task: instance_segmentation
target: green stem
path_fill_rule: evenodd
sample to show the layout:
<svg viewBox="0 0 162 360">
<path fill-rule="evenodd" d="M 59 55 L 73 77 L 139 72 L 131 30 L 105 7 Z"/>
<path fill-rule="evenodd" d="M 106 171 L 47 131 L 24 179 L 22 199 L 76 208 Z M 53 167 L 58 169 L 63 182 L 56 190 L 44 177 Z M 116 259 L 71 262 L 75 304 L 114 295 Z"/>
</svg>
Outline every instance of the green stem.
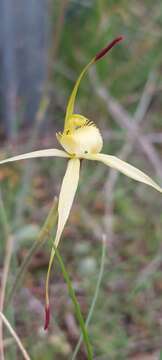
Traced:
<svg viewBox="0 0 162 360">
<path fill-rule="evenodd" d="M 103 275 L 104 269 L 105 260 L 106 248 L 106 243 L 104 238 L 103 237 L 102 253 L 101 257 L 101 261 L 99 273 L 96 286 L 95 291 L 90 308 L 85 324 L 86 328 L 87 328 L 92 317 L 94 309 L 98 296 L 101 283 Z M 79 350 L 81 343 L 83 339 L 83 337 L 81 334 L 80 337 L 74 351 L 72 358 L 72 360 L 75 360 Z"/>
<path fill-rule="evenodd" d="M 57 249 L 53 243 L 53 246 L 59 263 L 65 280 L 68 288 L 69 294 L 71 298 L 75 309 L 76 315 L 78 319 L 82 333 L 85 345 L 87 349 L 88 360 L 92 360 L 93 359 L 93 355 L 91 345 L 89 339 L 88 333 L 84 323 L 84 320 L 81 312 L 79 303 L 78 302 L 73 288 L 71 282 L 70 278 L 65 268 L 64 264 L 60 255 Z"/>
</svg>

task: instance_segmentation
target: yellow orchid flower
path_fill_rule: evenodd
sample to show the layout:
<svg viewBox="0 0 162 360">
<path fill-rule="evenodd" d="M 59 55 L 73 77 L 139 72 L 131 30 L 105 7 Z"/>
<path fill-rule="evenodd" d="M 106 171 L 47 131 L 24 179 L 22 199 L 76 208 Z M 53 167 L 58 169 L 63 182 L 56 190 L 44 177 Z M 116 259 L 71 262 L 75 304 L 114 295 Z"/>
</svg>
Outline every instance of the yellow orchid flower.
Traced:
<svg viewBox="0 0 162 360">
<path fill-rule="evenodd" d="M 56 135 L 59 142 L 65 151 L 57 149 L 40 150 L 16 156 L 0 161 L 0 164 L 25 159 L 43 157 L 55 157 L 55 156 L 67 158 L 68 162 L 67 169 L 62 184 L 59 197 L 58 206 L 58 221 L 56 235 L 54 244 L 57 249 L 61 236 L 69 215 L 77 188 L 79 179 L 80 164 L 80 160 L 83 159 L 99 161 L 119 171 L 129 177 L 135 180 L 147 184 L 162 193 L 162 188 L 157 184 L 147 175 L 138 169 L 126 162 L 114 156 L 101 153 L 100 154 L 103 144 L 101 133 L 95 124 L 84 116 L 74 113 L 74 104 L 79 85 L 82 78 L 92 64 L 94 64 L 104 56 L 111 48 L 122 40 L 122 37 L 118 37 L 112 41 L 109 45 L 100 51 L 88 64 L 83 70 L 77 80 L 69 100 L 67 107 L 63 132 L 56 133 Z M 45 324 L 44 328 L 47 329 L 49 322 L 50 315 L 49 304 L 49 281 L 50 273 L 55 253 L 54 247 L 53 249 L 52 247 L 46 281 L 46 291 Z"/>
</svg>

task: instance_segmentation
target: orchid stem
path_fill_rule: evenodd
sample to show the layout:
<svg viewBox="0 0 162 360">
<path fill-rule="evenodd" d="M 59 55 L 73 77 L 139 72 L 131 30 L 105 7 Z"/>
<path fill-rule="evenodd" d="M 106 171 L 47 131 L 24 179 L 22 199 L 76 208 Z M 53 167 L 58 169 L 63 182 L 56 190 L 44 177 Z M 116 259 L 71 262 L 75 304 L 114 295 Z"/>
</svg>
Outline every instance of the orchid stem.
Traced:
<svg viewBox="0 0 162 360">
<path fill-rule="evenodd" d="M 75 310 L 78 320 L 82 333 L 82 334 L 86 348 L 87 348 L 87 359 L 89 360 L 93 360 L 93 355 L 92 348 L 90 342 L 88 333 L 84 323 L 84 320 L 81 311 L 80 306 L 76 297 L 75 292 L 72 286 L 70 278 L 67 271 L 66 270 L 63 262 L 58 250 L 53 243 L 53 247 L 60 266 L 65 280 L 68 288 L 69 294 L 72 300 Z"/>
</svg>

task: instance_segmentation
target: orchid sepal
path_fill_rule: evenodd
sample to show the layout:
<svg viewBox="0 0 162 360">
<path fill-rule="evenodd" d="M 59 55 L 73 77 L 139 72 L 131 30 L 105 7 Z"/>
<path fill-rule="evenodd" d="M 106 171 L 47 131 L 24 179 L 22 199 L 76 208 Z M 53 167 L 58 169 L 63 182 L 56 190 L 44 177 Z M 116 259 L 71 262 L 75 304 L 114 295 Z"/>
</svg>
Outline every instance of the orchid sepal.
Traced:
<svg viewBox="0 0 162 360">
<path fill-rule="evenodd" d="M 77 158 L 71 158 L 68 162 L 67 169 L 63 179 L 58 202 L 58 221 L 56 234 L 54 242 L 55 248 L 57 248 L 63 231 L 66 223 L 69 216 L 70 212 L 73 202 L 78 185 L 79 180 L 80 164 L 80 160 Z M 55 251 L 54 247 L 52 247 L 49 264 L 47 273 L 46 282 L 46 292 L 45 296 L 46 296 L 45 319 L 45 324 L 44 328 L 47 329 L 49 322 L 50 307 L 49 306 L 49 282 L 50 274 L 53 262 L 55 255 Z"/>
<path fill-rule="evenodd" d="M 84 159 L 93 160 L 99 161 L 112 168 L 119 171 L 125 175 L 139 182 L 143 183 L 152 187 L 157 190 L 157 191 L 162 192 L 162 188 L 146 174 L 137 168 L 130 164 L 114 156 L 101 153 L 99 154 L 84 154 L 83 157 Z"/>
<path fill-rule="evenodd" d="M 31 152 L 15 156 L 5 159 L 0 161 L 0 164 L 4 164 L 10 162 L 18 161 L 23 160 L 34 158 L 51 157 L 59 157 L 68 158 L 69 156 L 67 153 L 62 150 L 56 149 L 41 149 L 43 150 L 38 150 Z"/>
</svg>

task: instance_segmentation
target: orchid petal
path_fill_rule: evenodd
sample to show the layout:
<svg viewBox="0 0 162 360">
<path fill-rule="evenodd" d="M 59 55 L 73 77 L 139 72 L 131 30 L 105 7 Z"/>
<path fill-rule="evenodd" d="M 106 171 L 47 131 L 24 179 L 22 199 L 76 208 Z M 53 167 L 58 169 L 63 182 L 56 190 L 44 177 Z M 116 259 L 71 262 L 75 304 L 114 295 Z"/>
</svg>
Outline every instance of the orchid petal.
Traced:
<svg viewBox="0 0 162 360">
<path fill-rule="evenodd" d="M 45 157 L 49 157 L 54 156 L 62 157 L 66 158 L 69 157 L 67 153 L 61 150 L 57 149 L 46 149 L 42 150 L 34 151 L 32 152 L 23 154 L 11 157 L 0 161 L 0 164 L 2 164 L 10 162 L 16 161 L 33 158 Z"/>
<path fill-rule="evenodd" d="M 56 248 L 57 248 L 63 231 L 69 215 L 77 188 L 79 179 L 80 161 L 79 159 L 70 159 L 68 163 L 67 169 L 62 183 L 58 204 L 58 222 L 55 240 L 54 243 Z M 49 264 L 46 281 L 46 310 L 45 329 L 47 329 L 49 321 L 49 294 L 48 296 L 49 290 L 48 291 L 49 286 L 49 279 L 52 265 L 55 254 L 55 251 L 53 247 L 52 249 Z"/>
<path fill-rule="evenodd" d="M 74 86 L 73 90 L 69 99 L 66 112 L 65 121 L 64 131 L 70 130 L 69 129 L 71 124 L 70 124 L 72 119 L 71 118 L 72 113 L 73 115 L 74 109 L 74 105 L 76 96 L 78 89 L 79 86 L 83 76 L 88 70 L 91 65 L 95 63 L 102 58 L 117 44 L 124 39 L 122 38 L 124 37 L 120 36 L 116 38 L 103 49 L 97 53 L 95 57 L 93 57 L 91 61 L 85 66 L 78 78 Z"/>
<path fill-rule="evenodd" d="M 157 191 L 162 192 L 162 188 L 151 179 L 150 177 L 140 170 L 126 162 L 114 156 L 103 154 L 86 154 L 82 157 L 91 160 L 95 160 L 100 161 L 109 166 L 119 171 L 125 175 L 135 180 L 146 184 L 156 189 Z"/>
<path fill-rule="evenodd" d="M 83 76 L 92 64 L 94 63 L 94 59 L 91 59 L 93 60 L 89 62 L 83 70 L 77 80 L 70 97 L 68 103 L 66 112 L 65 121 L 64 131 L 66 131 L 70 126 L 70 118 L 73 113 L 74 109 L 74 104 L 75 100 L 79 85 Z"/>
</svg>

